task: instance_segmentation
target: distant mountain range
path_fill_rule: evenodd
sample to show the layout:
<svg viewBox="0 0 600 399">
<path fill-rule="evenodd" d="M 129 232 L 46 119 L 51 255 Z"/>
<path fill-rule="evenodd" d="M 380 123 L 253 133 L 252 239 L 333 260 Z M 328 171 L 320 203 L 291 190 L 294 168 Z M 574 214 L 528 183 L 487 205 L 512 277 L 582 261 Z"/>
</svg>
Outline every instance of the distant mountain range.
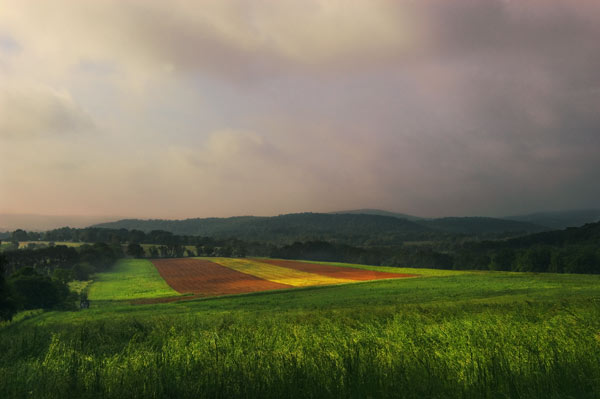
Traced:
<svg viewBox="0 0 600 399">
<path fill-rule="evenodd" d="M 600 222 L 588 223 L 582 226 L 544 232 L 514 238 L 500 242 L 500 245 L 504 245 L 510 247 L 531 247 L 537 245 L 550 245 L 555 246 L 578 245 L 591 245 L 598 249 L 597 245 L 600 240 Z"/>
<path fill-rule="evenodd" d="M 246 240 L 270 241 L 280 243 L 284 242 L 320 239 L 356 244 L 382 245 L 395 244 L 407 240 L 433 239 L 450 234 L 479 235 L 518 235 L 544 231 L 549 229 L 532 223 L 490 218 L 451 218 L 429 219 L 414 218 L 410 221 L 402 217 L 372 214 L 373 210 L 367 214 L 354 211 L 347 213 L 303 213 L 282 215 L 271 217 L 255 217 L 251 216 L 224 218 L 189 219 L 181 220 L 151 220 L 127 219 L 115 222 L 98 224 L 93 227 L 130 230 L 135 229 L 147 232 L 154 230 L 164 230 L 180 235 L 193 235 L 223 237 L 234 237 Z"/>
<path fill-rule="evenodd" d="M 374 215 L 394 217 L 408 220 L 413 221 L 417 221 L 427 219 L 425 218 L 419 217 L 407 214 L 392 212 L 383 210 L 373 209 L 359 209 L 355 210 L 351 210 L 331 212 L 329 213 L 334 214 L 361 214 Z"/>
<path fill-rule="evenodd" d="M 173 220 L 150 220 L 128 219 L 110 223 L 104 223 L 93 226 L 114 229 L 124 228 L 130 230 L 135 229 L 147 232 L 154 230 L 164 230 L 179 235 L 192 235 L 222 237 L 233 237 L 250 241 L 267 241 L 277 243 L 290 242 L 296 240 L 311 240 L 315 239 L 334 240 L 349 243 L 360 244 L 372 239 L 378 240 L 382 245 L 400 242 L 409 237 L 429 234 L 430 229 L 409 220 L 386 216 L 357 214 L 298 213 L 267 217 L 244 216 L 240 217 Z"/>
<path fill-rule="evenodd" d="M 427 218 L 375 209 L 357 209 L 327 213 L 302 213 L 265 217 L 246 216 L 223 218 L 198 218 L 181 220 L 143 219 L 123 219 L 112 222 L 106 222 L 99 217 L 27 215 L 12 215 L 0 214 L 0 230 L 10 231 L 20 228 L 31 231 L 42 231 L 64 226 L 77 227 L 85 227 L 90 226 L 121 229 L 136 229 L 148 232 L 154 230 L 163 230 L 182 235 L 196 235 L 220 237 L 235 237 L 247 240 L 263 240 L 280 243 L 296 240 L 323 239 L 360 244 L 367 242 L 383 245 L 407 240 L 432 239 L 451 234 L 489 236 L 499 235 L 512 236 L 565 228 L 600 221 L 600 210 L 586 210 L 543 212 L 499 218 L 479 217 L 461 217 Z"/>
<path fill-rule="evenodd" d="M 435 219 L 419 217 L 406 214 L 374 209 L 358 209 L 349 211 L 331 212 L 338 214 L 344 213 L 353 214 L 367 214 L 387 216 L 401 218 L 413 221 L 420 221 L 427 220 L 432 221 L 444 219 L 447 223 L 451 224 L 461 219 L 472 219 L 473 224 L 477 219 L 481 222 L 488 222 L 492 219 L 518 221 L 531 223 L 549 229 L 563 229 L 569 227 L 575 227 L 582 226 L 587 223 L 592 223 L 600 221 L 600 209 L 573 210 L 538 212 L 534 213 L 496 218 L 480 218 L 450 217 Z"/>
<path fill-rule="evenodd" d="M 576 227 L 581 226 L 587 223 L 592 223 L 600 221 L 600 209 L 590 209 L 588 210 L 572 210 L 564 211 L 542 212 L 506 217 L 504 219 L 527 222 L 532 223 L 554 229 L 563 229 L 569 227 Z"/>
</svg>

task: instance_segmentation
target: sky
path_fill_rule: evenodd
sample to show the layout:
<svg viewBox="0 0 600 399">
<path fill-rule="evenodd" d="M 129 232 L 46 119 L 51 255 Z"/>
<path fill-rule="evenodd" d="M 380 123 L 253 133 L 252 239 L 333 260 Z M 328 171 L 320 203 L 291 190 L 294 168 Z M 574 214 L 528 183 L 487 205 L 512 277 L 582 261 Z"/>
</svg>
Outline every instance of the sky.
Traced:
<svg viewBox="0 0 600 399">
<path fill-rule="evenodd" d="M 207 0 L 203 1 L 123 0 L 0 0 L 0 214 L 24 214 L 177 218 L 335 211 L 359 208 L 377 208 L 423 216 L 499 216 L 554 209 L 596 208 L 600 202 L 600 2 L 596 0 L 293 0 Z"/>
</svg>

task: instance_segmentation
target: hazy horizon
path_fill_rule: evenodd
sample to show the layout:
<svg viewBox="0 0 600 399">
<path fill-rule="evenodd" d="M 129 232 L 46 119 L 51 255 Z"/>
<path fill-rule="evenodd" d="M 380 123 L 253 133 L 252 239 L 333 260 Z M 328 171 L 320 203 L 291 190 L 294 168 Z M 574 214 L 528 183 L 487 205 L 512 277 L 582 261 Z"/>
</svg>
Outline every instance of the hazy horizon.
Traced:
<svg viewBox="0 0 600 399">
<path fill-rule="evenodd" d="M 49 2 L 0 0 L 0 215 L 33 215 L 86 218 L 115 218 L 174 219 L 336 211 L 367 208 L 388 210 L 418 216 L 509 216 L 547 210 L 599 208 L 600 200 L 600 46 L 600 2 L 593 0 L 492 0 L 364 1 L 324 0 L 165 2 L 157 0 L 55 1 Z"/>
<path fill-rule="evenodd" d="M 88 227 L 96 224 L 117 221 L 127 219 L 137 219 L 148 220 L 155 219 L 178 220 L 202 218 L 222 218 L 246 216 L 273 217 L 281 214 L 245 214 L 247 215 L 238 214 L 218 216 L 213 215 L 203 216 L 193 216 L 178 218 L 146 217 L 139 217 L 107 215 L 52 215 L 30 214 L 0 214 L 0 232 L 10 232 L 20 228 L 29 231 L 46 231 L 61 227 L 82 228 Z M 384 211 L 393 213 L 404 214 L 410 217 L 416 217 L 430 219 L 449 217 L 481 217 L 506 218 L 548 213 L 563 212 L 591 211 L 597 209 L 570 209 L 560 210 L 540 209 L 520 214 L 492 215 L 433 215 L 429 216 L 417 215 L 381 209 L 365 208 L 359 209 L 343 209 L 325 212 L 318 212 L 310 210 L 294 213 L 333 213 L 342 213 L 346 211 L 350 212 L 364 210 Z"/>
</svg>

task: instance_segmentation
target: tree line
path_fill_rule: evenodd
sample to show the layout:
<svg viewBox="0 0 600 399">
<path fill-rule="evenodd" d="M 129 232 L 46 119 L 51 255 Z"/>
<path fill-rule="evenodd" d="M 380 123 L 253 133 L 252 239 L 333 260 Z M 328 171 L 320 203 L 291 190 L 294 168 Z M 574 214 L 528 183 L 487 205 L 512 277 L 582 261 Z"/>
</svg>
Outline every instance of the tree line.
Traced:
<svg viewBox="0 0 600 399">
<path fill-rule="evenodd" d="M 37 309 L 73 309 L 78 295 L 69 290 L 68 283 L 74 280 L 87 281 L 94 273 L 107 270 L 118 259 L 124 255 L 120 245 L 110 245 L 106 243 L 95 243 L 83 245 L 77 248 L 60 245 L 33 249 L 29 248 L 3 252 L 0 256 L 0 320 L 10 320 L 15 313 L 20 310 Z"/>
<path fill-rule="evenodd" d="M 463 270 L 488 270 L 530 272 L 585 273 L 596 274 L 600 273 L 600 223 L 593 223 L 577 228 L 540 233 L 504 240 L 475 241 L 471 240 L 447 240 L 416 245 L 359 247 L 320 241 L 298 242 L 275 249 L 270 255 L 278 258 L 344 262 L 402 267 L 416 267 Z"/>
<path fill-rule="evenodd" d="M 305 239 L 286 245 L 276 245 L 268 242 L 246 241 L 235 238 L 220 238 L 200 236 L 176 235 L 168 231 L 156 230 L 147 233 L 137 230 L 94 228 L 75 229 L 63 228 L 41 233 L 16 230 L 11 235 L 11 241 L 27 241 L 46 240 L 96 243 L 115 247 L 121 244 L 127 255 L 135 257 L 149 257 L 218 256 L 229 257 L 260 256 L 280 258 L 331 261 L 405 267 L 546 272 L 597 273 L 600 268 L 600 223 L 592 223 L 581 227 L 533 234 L 508 239 L 480 240 L 454 235 L 442 239 L 423 242 L 407 242 L 397 245 L 385 245 L 372 241 L 366 245 L 359 246 L 345 243 L 341 240 Z M 83 252 L 90 252 L 84 247 Z"/>
</svg>

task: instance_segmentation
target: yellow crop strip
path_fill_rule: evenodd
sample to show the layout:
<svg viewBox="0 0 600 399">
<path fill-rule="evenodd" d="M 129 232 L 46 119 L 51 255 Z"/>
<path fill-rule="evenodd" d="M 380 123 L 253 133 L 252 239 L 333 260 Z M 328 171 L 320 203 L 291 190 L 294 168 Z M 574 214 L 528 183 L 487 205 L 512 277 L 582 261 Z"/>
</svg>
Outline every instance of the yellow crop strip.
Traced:
<svg viewBox="0 0 600 399">
<path fill-rule="evenodd" d="M 211 261 L 240 272 L 274 282 L 285 284 L 298 287 L 308 286 L 337 284 L 346 283 L 351 283 L 356 282 L 353 280 L 330 277 L 301 271 L 245 259 L 221 258 L 213 258 Z"/>
</svg>

